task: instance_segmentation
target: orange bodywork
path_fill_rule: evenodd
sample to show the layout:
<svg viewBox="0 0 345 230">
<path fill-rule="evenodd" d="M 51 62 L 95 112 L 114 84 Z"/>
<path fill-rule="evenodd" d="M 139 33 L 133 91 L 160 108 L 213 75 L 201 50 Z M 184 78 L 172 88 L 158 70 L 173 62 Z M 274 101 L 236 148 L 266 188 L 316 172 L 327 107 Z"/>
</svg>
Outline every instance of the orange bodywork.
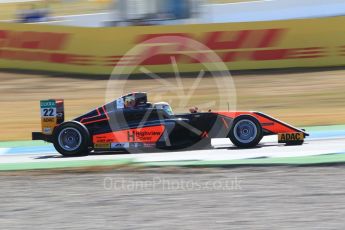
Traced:
<svg viewBox="0 0 345 230">
<path fill-rule="evenodd" d="M 140 143 L 154 143 L 158 142 L 158 141 L 162 135 L 165 129 L 165 125 L 156 125 L 158 126 L 154 126 L 138 128 L 129 129 L 106 133 L 102 134 L 98 134 L 93 136 L 93 143 L 122 143 L 126 142 L 133 143 L 133 142 Z"/>
<path fill-rule="evenodd" d="M 302 131 L 300 130 L 299 130 L 294 127 L 267 115 L 266 115 L 262 113 L 255 112 L 251 112 L 245 111 L 247 112 L 217 112 L 217 114 L 234 119 L 239 116 L 242 115 L 250 115 L 256 118 L 260 123 L 262 127 L 268 131 L 269 131 L 276 134 L 281 133 L 293 133 Z"/>
</svg>

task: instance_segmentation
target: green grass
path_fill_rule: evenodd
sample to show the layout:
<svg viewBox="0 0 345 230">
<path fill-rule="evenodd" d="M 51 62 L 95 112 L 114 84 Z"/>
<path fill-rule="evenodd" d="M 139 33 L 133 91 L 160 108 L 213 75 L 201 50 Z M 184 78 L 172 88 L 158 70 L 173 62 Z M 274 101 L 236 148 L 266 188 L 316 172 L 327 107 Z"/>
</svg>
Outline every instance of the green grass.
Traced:
<svg viewBox="0 0 345 230">
<path fill-rule="evenodd" d="M 43 141 L 8 141 L 6 142 L 0 142 L 0 148 L 6 148 L 23 147 L 31 147 L 36 146 L 34 147 L 40 146 L 44 146 L 49 144 Z"/>
</svg>

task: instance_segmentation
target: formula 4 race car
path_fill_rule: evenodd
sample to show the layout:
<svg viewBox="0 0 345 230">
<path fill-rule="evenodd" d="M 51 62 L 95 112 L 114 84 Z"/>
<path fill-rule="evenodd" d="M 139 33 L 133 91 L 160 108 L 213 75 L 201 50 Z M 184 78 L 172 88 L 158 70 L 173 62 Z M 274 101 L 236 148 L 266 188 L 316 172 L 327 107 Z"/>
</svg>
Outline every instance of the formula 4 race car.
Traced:
<svg viewBox="0 0 345 230">
<path fill-rule="evenodd" d="M 148 102 L 146 93 L 130 93 L 70 121 L 64 122 L 64 100 L 45 100 L 40 102 L 42 131 L 32 133 L 32 140 L 42 140 L 53 143 L 57 151 L 65 156 L 72 156 L 88 154 L 92 151 L 97 152 L 125 150 L 140 150 L 153 148 L 160 149 L 179 149 L 209 146 L 212 138 L 229 138 L 234 145 L 240 148 L 249 148 L 257 146 L 263 137 L 267 135 L 278 135 L 278 142 L 293 145 L 303 144 L 304 138 L 309 135 L 304 131 L 259 112 L 197 112 L 181 114 L 174 114 L 169 104 L 164 102 L 152 104 Z"/>
</svg>

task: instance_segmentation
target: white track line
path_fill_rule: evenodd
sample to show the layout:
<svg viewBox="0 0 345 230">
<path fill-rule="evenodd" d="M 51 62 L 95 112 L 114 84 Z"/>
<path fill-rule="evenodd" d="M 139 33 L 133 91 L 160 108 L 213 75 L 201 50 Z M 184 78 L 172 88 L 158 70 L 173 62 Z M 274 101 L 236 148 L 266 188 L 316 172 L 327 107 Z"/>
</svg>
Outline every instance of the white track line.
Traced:
<svg viewBox="0 0 345 230">
<path fill-rule="evenodd" d="M 0 148 L 0 155 L 5 155 L 6 153 L 9 149 L 10 148 Z"/>
<path fill-rule="evenodd" d="M 271 142 L 265 142 L 260 148 L 246 149 L 239 149 L 235 148 L 227 142 L 221 142 L 217 143 L 216 148 L 212 149 L 188 151 L 172 152 L 145 153 L 137 154 L 122 154 L 118 155 L 114 154 L 108 155 L 91 155 L 82 157 L 64 158 L 57 154 L 58 153 L 52 154 L 22 155 L 0 156 L 0 163 L 49 162 L 83 161 L 102 160 L 113 160 L 130 159 L 136 162 L 157 162 L 180 161 L 200 161 L 235 160 L 253 158 L 270 157 L 274 158 L 279 157 L 294 157 L 320 155 L 334 153 L 341 153 L 345 151 L 344 139 L 336 139 L 332 140 L 308 141 L 303 145 L 299 146 L 286 146 Z"/>
</svg>

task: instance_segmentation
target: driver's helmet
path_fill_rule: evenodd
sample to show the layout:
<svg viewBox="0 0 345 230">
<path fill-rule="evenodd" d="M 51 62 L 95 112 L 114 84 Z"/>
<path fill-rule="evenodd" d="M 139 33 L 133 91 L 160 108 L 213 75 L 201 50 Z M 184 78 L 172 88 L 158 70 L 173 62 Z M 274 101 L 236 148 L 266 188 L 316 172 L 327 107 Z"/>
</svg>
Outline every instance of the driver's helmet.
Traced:
<svg viewBox="0 0 345 230">
<path fill-rule="evenodd" d="M 135 97 L 134 95 L 128 95 L 130 96 L 126 96 L 124 99 L 125 108 L 134 108 L 136 104 Z"/>
<path fill-rule="evenodd" d="M 170 103 L 164 102 L 157 102 L 159 103 L 155 103 L 153 106 L 154 109 L 161 109 L 165 111 L 170 115 L 173 115 L 173 112 L 169 104 Z"/>
</svg>

